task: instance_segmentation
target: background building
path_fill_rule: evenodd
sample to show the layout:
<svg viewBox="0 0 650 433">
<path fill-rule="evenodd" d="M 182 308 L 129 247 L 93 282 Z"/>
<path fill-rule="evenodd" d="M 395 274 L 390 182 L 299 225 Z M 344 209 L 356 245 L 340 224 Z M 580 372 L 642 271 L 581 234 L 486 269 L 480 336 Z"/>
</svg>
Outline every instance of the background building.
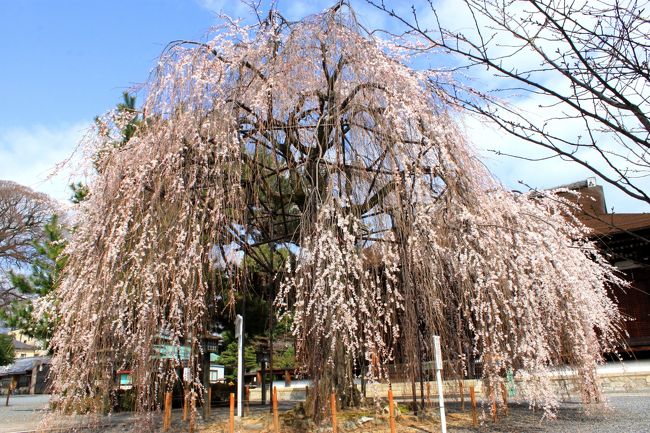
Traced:
<svg viewBox="0 0 650 433">
<path fill-rule="evenodd" d="M 627 343 L 632 352 L 650 354 L 650 213 L 608 213 L 602 186 L 596 185 L 595 178 L 586 180 L 561 187 L 579 192 L 579 198 L 567 193 L 566 197 L 576 200 L 579 206 L 578 215 L 581 221 L 593 230 L 593 236 L 602 250 L 630 283 L 630 287 L 624 289 L 615 288 L 611 294 L 617 299 L 621 311 L 628 320 L 625 325 L 628 334 Z"/>
</svg>

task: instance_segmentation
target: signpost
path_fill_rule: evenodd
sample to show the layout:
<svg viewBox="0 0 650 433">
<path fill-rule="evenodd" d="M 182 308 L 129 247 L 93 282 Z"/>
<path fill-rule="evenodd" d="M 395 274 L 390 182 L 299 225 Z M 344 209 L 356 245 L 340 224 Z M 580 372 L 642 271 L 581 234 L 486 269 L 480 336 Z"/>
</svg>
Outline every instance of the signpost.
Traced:
<svg viewBox="0 0 650 433">
<path fill-rule="evenodd" d="M 237 379 L 237 417 L 242 417 L 243 385 L 244 378 L 243 353 L 243 320 L 242 316 L 238 314 L 235 321 L 235 336 L 238 342 L 238 359 L 237 366 L 238 364 Z"/>
<path fill-rule="evenodd" d="M 436 372 L 436 380 L 438 388 L 440 413 L 441 427 L 442 433 L 446 433 L 446 421 L 444 403 L 442 380 L 441 375 L 441 371 L 443 367 L 441 352 L 440 340 L 440 336 L 433 336 L 434 354 L 434 365 Z"/>
</svg>

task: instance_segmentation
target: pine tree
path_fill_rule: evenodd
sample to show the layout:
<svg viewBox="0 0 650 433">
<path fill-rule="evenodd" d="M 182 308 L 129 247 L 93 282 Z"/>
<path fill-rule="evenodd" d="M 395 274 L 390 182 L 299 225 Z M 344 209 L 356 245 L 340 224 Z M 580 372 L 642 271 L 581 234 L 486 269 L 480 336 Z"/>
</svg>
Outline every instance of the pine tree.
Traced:
<svg viewBox="0 0 650 433">
<path fill-rule="evenodd" d="M 226 367 L 232 368 L 232 374 L 225 375 L 227 378 L 233 380 L 237 378 L 237 373 L 238 353 L 237 355 L 238 346 L 237 341 L 231 341 L 219 355 L 218 362 L 222 365 Z M 255 351 L 252 345 L 248 345 L 244 347 L 244 371 L 255 368 L 257 364 Z"/>
<path fill-rule="evenodd" d="M 14 360 L 15 352 L 13 345 L 13 339 L 10 335 L 4 334 L 0 334 L 0 366 L 11 364 Z"/>
<path fill-rule="evenodd" d="M 23 334 L 41 341 L 46 347 L 52 335 L 55 318 L 46 313 L 38 319 L 34 317 L 34 299 L 46 299 L 54 290 L 58 276 L 65 265 L 67 258 L 63 253 L 66 241 L 63 235 L 64 229 L 57 215 L 53 215 L 45 226 L 45 235 L 43 240 L 35 242 L 34 245 L 37 255 L 32 264 L 31 274 L 27 275 L 15 272 L 10 272 L 10 283 L 24 298 L 13 302 L 8 311 L 3 313 L 3 317 L 9 326 L 20 330 Z"/>
</svg>

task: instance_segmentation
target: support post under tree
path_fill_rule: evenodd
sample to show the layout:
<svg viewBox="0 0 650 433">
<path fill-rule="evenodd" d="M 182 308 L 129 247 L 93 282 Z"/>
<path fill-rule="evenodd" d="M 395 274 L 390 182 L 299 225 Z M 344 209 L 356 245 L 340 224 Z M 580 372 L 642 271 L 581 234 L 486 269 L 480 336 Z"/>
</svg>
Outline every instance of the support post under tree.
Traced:
<svg viewBox="0 0 650 433">
<path fill-rule="evenodd" d="M 243 386 L 244 375 L 243 368 L 244 370 L 243 361 L 243 317 L 237 314 L 235 324 L 235 335 L 237 339 L 238 343 L 238 357 L 237 388 L 237 417 L 242 417 Z"/>
<path fill-rule="evenodd" d="M 436 378 L 438 389 L 439 405 L 440 409 L 441 431 L 442 433 L 446 433 L 446 422 L 444 402 L 443 389 L 441 373 L 443 365 L 441 352 L 440 341 L 440 336 L 433 336 L 434 354 L 435 359 L 434 362 L 436 373 Z"/>
</svg>

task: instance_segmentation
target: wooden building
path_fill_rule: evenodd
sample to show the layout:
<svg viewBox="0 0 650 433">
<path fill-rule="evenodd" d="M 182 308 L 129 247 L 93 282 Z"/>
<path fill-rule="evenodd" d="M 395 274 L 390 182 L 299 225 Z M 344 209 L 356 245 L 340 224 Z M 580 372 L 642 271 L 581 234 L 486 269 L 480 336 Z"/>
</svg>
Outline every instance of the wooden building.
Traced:
<svg viewBox="0 0 650 433">
<path fill-rule="evenodd" d="M 49 393 L 49 371 L 51 360 L 47 355 L 43 357 L 33 357 L 17 358 L 14 363 L 0 368 L 0 393 L 5 394 L 10 387 L 13 389 L 12 393 L 21 394 L 38 394 Z"/>
<path fill-rule="evenodd" d="M 632 352 L 650 352 L 650 213 L 608 213 L 602 186 L 596 185 L 594 178 L 562 187 L 581 193 L 577 201 L 579 207 L 578 214 L 583 223 L 592 229 L 594 237 L 603 251 L 631 284 L 627 289 L 616 288 L 612 294 L 618 302 L 620 310 L 628 320 L 625 325 L 628 334 L 627 343 Z"/>
</svg>

